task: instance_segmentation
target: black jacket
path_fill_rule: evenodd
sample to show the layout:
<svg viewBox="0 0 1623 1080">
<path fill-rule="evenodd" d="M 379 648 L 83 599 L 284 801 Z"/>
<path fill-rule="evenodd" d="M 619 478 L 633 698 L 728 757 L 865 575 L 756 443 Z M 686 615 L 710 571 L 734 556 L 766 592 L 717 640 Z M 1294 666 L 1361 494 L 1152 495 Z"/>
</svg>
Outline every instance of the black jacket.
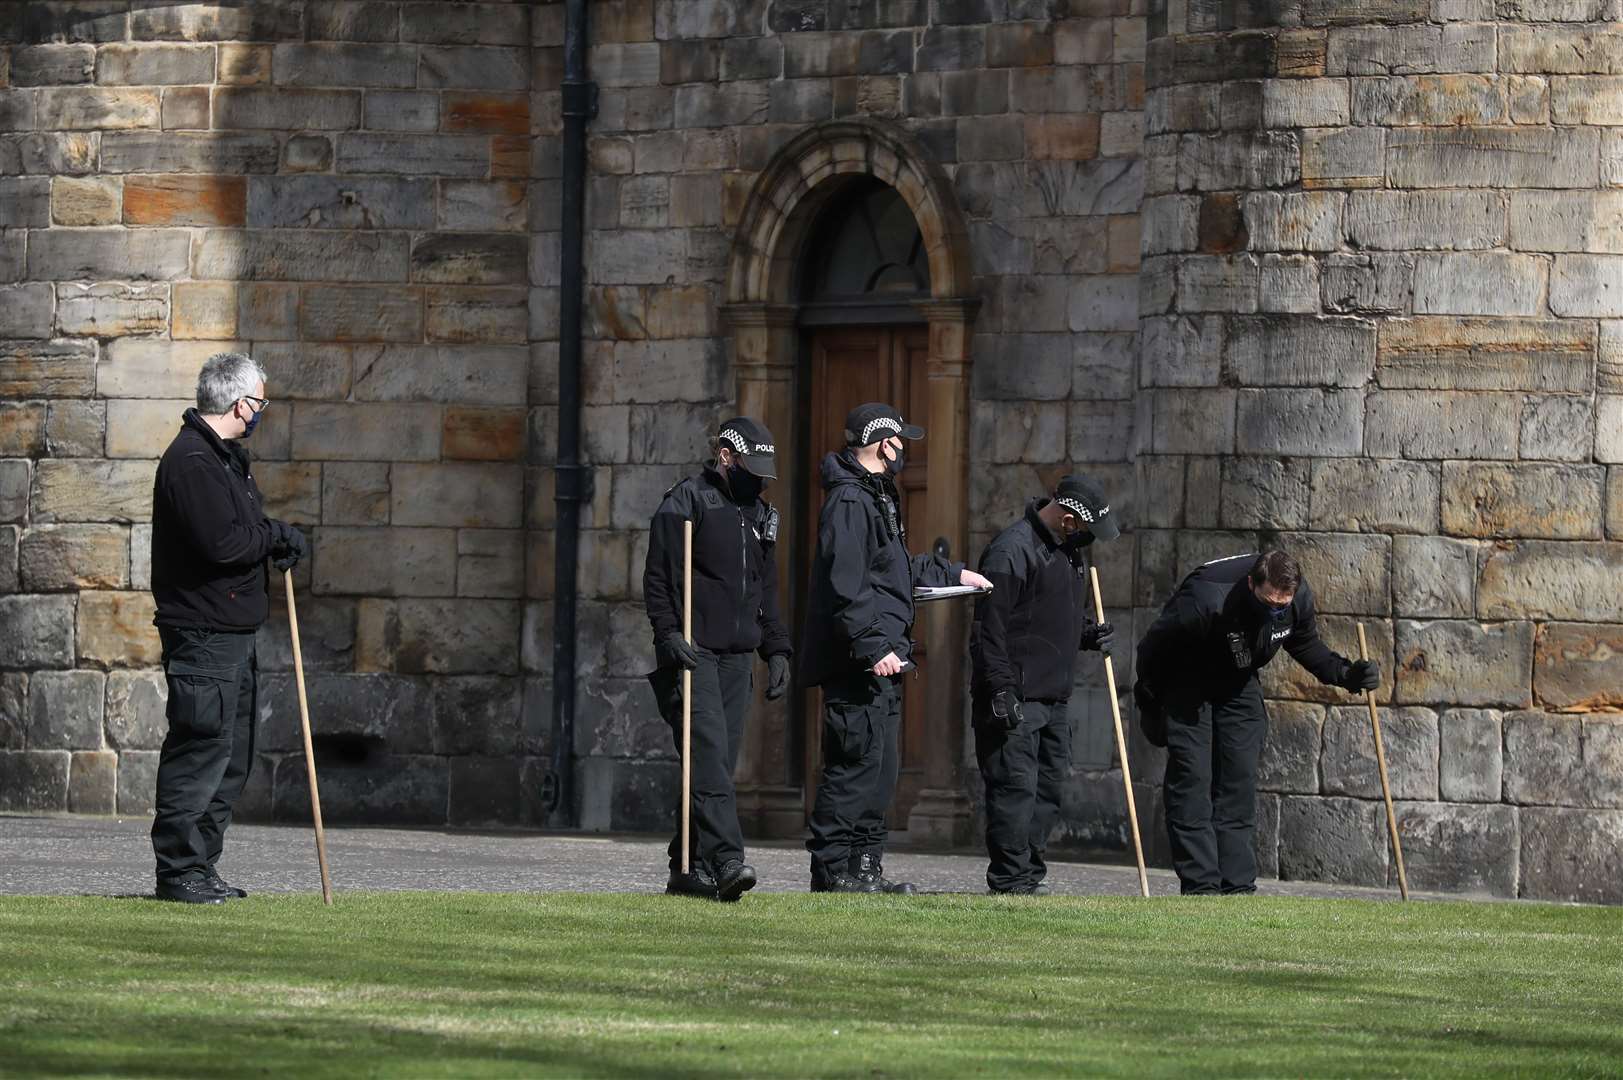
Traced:
<svg viewBox="0 0 1623 1080">
<path fill-rule="evenodd" d="M 160 460 L 154 484 L 151 550 L 151 586 L 157 610 L 154 621 L 158 626 L 195 627 L 226 631 L 256 630 L 268 615 L 268 577 L 266 562 L 275 535 L 250 469 L 250 454 L 235 440 L 222 440 L 193 409 L 187 409 L 180 430 Z"/>
<path fill-rule="evenodd" d="M 1284 618 L 1275 622 L 1257 611 L 1247 577 L 1258 556 L 1249 554 L 1208 562 L 1187 575 L 1139 644 L 1137 675 L 1155 696 L 1169 703 L 1192 700 L 1209 694 L 1232 692 L 1273 659 L 1281 647 L 1324 684 L 1343 685 L 1351 661 L 1331 650 L 1318 635 L 1312 590 L 1303 579 Z"/>
<path fill-rule="evenodd" d="M 819 521 L 818 539 L 804 633 L 801 678 L 805 685 L 818 686 L 857 674 L 893 651 L 903 662 L 911 658 L 910 632 L 914 621 L 913 587 L 917 584 L 938 586 L 958 583 L 964 565 L 929 554 L 909 555 L 898 490 L 888 475 L 867 472 L 849 449 L 825 457 L 820 471 L 825 493 Z"/>
<path fill-rule="evenodd" d="M 989 545 L 980 560 L 979 571 L 994 583 L 993 593 L 978 598 L 970 635 L 973 696 L 982 702 L 1006 687 L 1014 688 L 1023 701 L 1060 702 L 1068 701 L 1074 684 L 1075 662 L 1084 629 L 1092 624 L 1091 593 L 1081 552 L 1066 552 L 1038 514 L 1048 499 L 1030 501 L 1022 519 L 1005 529 Z"/>
<path fill-rule="evenodd" d="M 693 520 L 693 638 L 699 646 L 715 652 L 740 653 L 758 649 L 761 657 L 791 653 L 790 638 L 780 618 L 777 594 L 777 572 L 774 555 L 778 513 L 758 497 L 743 505 L 735 502 L 718 473 L 708 466 L 701 475 L 686 478 L 668 490 L 653 518 L 643 581 L 645 603 L 655 643 L 670 634 L 682 635 L 683 520 Z"/>
</svg>

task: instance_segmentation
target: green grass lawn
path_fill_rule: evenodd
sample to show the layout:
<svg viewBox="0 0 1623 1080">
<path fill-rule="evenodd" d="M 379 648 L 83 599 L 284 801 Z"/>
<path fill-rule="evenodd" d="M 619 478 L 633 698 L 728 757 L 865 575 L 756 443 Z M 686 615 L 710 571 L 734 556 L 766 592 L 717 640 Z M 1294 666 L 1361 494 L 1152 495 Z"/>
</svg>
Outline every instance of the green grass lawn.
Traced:
<svg viewBox="0 0 1623 1080">
<path fill-rule="evenodd" d="M 0 1075 L 605 1076 L 815 1075 L 832 1076 L 1188 1075 L 1619 1076 L 1623 1070 L 1623 911 L 1533 905 L 1238 899 L 920 898 L 753 895 L 736 905 L 629 895 L 343 894 L 329 911 L 314 897 L 260 897 L 206 910 L 137 900 L 0 897 Z"/>
</svg>

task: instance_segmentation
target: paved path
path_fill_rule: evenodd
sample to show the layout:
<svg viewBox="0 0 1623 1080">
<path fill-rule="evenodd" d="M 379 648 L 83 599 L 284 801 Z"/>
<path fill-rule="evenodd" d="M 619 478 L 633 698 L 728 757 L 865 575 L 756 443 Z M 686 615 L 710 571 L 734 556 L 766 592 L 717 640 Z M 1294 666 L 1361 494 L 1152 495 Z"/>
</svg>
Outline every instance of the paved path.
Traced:
<svg viewBox="0 0 1623 1080">
<path fill-rule="evenodd" d="M 329 860 L 336 890 L 382 891 L 401 890 L 654 892 L 664 888 L 665 840 L 650 837 L 344 828 L 327 831 Z M 128 895 L 151 892 L 152 862 L 146 819 L 0 816 L 0 894 L 61 895 Z M 319 886 L 312 832 L 306 828 L 241 824 L 231 828 L 219 870 L 231 881 L 253 892 L 317 891 Z M 895 851 L 885 859 L 888 877 L 912 880 L 928 892 L 983 893 L 985 860 L 975 855 Z M 1081 863 L 1051 864 L 1049 883 L 1059 895 L 1135 895 L 1137 873 L 1130 867 Z M 808 874 L 806 853 L 794 844 L 753 845 L 748 857 L 761 876 L 760 891 L 804 891 Z M 1394 891 L 1267 880 L 1259 891 L 1275 895 L 1377 899 L 1395 899 Z M 1168 871 L 1150 870 L 1151 893 L 1168 896 L 1177 892 L 1176 878 Z"/>
</svg>

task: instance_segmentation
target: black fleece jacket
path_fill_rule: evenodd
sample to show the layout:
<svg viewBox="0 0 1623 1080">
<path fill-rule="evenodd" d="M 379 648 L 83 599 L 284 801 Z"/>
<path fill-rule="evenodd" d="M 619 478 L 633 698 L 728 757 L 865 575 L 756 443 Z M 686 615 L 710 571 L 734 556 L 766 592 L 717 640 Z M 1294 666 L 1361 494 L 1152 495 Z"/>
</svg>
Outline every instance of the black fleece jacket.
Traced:
<svg viewBox="0 0 1623 1080">
<path fill-rule="evenodd" d="M 154 483 L 151 553 L 151 586 L 156 606 L 155 625 L 249 632 L 263 623 L 268 615 L 268 576 L 266 565 L 275 534 L 250 468 L 250 453 L 235 440 L 222 440 L 193 408 L 185 411 L 181 429 L 160 460 Z"/>
<path fill-rule="evenodd" d="M 779 615 L 775 545 L 776 512 L 759 497 L 740 505 L 715 469 L 707 466 L 702 474 L 686 478 L 668 490 L 652 520 L 644 577 L 644 599 L 655 642 L 682 631 L 683 521 L 693 520 L 693 635 L 698 645 L 714 652 L 737 653 L 758 650 L 762 657 L 791 653 L 790 637 Z"/>
<path fill-rule="evenodd" d="M 994 584 L 993 593 L 978 598 L 971 630 L 972 693 L 977 701 L 984 701 L 1003 688 L 1014 688 L 1023 701 L 1067 702 L 1074 683 L 1076 658 L 1084 628 L 1095 622 L 1090 613 L 1091 595 L 1082 554 L 1066 552 L 1038 514 L 1049 499 L 1028 502 L 1024 516 L 997 536 L 982 555 L 978 570 Z"/>
<path fill-rule="evenodd" d="M 898 490 L 888 474 L 868 472 L 849 450 L 827 454 L 820 469 L 824 492 L 802 650 L 801 679 L 806 686 L 824 685 L 866 671 L 889 652 L 906 662 L 912 654 L 910 634 L 914 619 L 913 586 L 957 584 L 965 565 L 930 554 L 909 555 Z"/>
<path fill-rule="evenodd" d="M 1155 696 L 1170 704 L 1236 689 L 1274 658 L 1281 647 L 1323 684 L 1344 686 L 1351 661 L 1330 649 L 1319 636 L 1312 590 L 1303 579 L 1283 620 L 1270 620 L 1257 611 L 1247 577 L 1258 556 L 1253 553 L 1208 562 L 1187 575 L 1139 644 L 1137 674 Z"/>
</svg>

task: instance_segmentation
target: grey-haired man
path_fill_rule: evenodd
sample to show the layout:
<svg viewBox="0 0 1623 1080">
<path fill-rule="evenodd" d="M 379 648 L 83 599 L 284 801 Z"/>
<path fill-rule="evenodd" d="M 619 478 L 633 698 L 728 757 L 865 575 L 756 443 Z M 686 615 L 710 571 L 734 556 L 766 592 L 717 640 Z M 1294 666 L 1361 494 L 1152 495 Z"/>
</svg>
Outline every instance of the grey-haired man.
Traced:
<svg viewBox="0 0 1623 1080">
<path fill-rule="evenodd" d="M 210 357 L 199 374 L 196 407 L 185 410 L 180 430 L 161 459 L 154 482 L 151 574 L 167 689 L 168 732 L 159 759 L 152 840 L 156 858 L 157 898 L 192 903 L 217 903 L 247 894 L 225 883 L 215 870 L 232 810 L 253 765 L 257 695 L 255 632 L 268 616 L 267 557 L 280 569 L 290 569 L 307 551 L 302 534 L 285 523 L 267 518 L 242 440 L 251 435 L 268 405 L 264 371 L 246 354 L 224 353 Z"/>
</svg>

